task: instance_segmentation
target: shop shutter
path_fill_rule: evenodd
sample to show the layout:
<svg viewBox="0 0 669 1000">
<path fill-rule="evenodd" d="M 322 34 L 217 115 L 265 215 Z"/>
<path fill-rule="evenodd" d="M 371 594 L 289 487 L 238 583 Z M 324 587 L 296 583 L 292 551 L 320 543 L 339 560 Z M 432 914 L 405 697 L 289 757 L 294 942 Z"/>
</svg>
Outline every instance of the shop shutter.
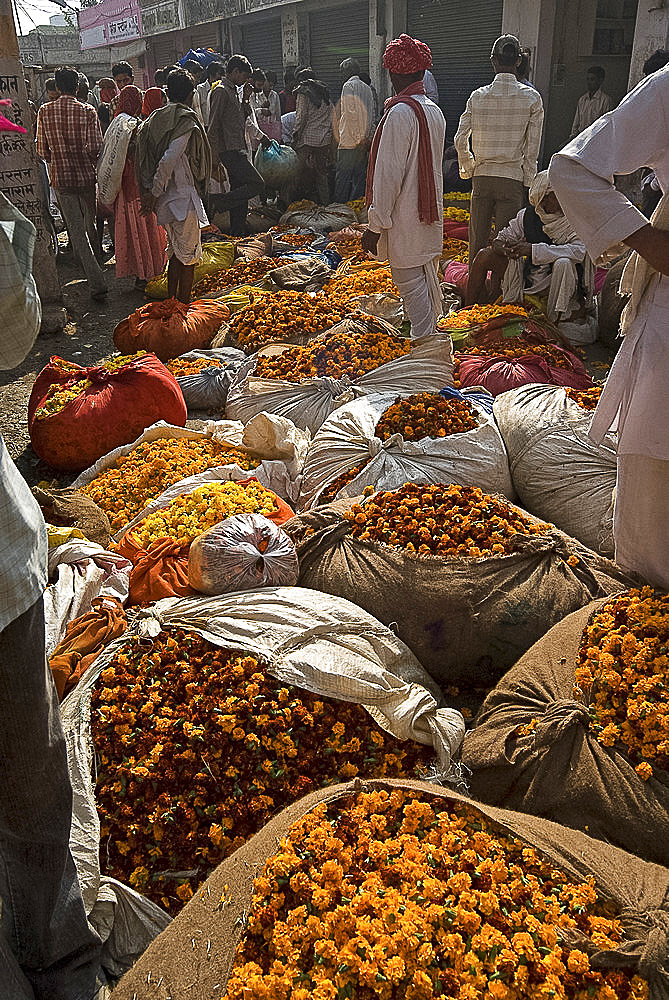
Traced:
<svg viewBox="0 0 669 1000">
<path fill-rule="evenodd" d="M 273 71 L 277 76 L 278 82 L 283 80 L 283 67 L 281 21 L 280 17 L 276 17 L 269 20 L 244 24 L 242 28 L 242 52 L 249 60 L 254 68 L 258 67 L 266 71 Z"/>
<path fill-rule="evenodd" d="M 184 31 L 183 33 L 185 47 L 182 56 L 190 49 L 211 49 L 218 53 L 219 49 L 219 39 L 218 22 L 211 22 L 194 26 Z"/>
<path fill-rule="evenodd" d="M 164 66 L 174 64 L 179 56 L 184 54 L 180 52 L 181 46 L 181 32 L 171 32 L 146 37 L 147 51 L 152 57 L 152 64 L 157 68 L 161 68 Z"/>
<path fill-rule="evenodd" d="M 408 34 L 422 40 L 431 48 L 433 60 L 432 71 L 436 79 L 439 91 L 439 103 L 447 119 L 447 133 L 452 139 L 470 93 L 479 87 L 491 82 L 493 74 L 490 58 L 492 44 L 501 33 L 503 0 L 470 0 L 465 4 L 458 0 L 412 0 L 408 5 Z"/>
<path fill-rule="evenodd" d="M 339 67 L 342 61 L 348 57 L 357 59 L 363 71 L 369 71 L 369 6 L 367 0 L 362 0 L 353 4 L 309 12 L 310 62 L 317 77 L 328 85 L 333 102 L 339 98 L 341 90 Z"/>
</svg>

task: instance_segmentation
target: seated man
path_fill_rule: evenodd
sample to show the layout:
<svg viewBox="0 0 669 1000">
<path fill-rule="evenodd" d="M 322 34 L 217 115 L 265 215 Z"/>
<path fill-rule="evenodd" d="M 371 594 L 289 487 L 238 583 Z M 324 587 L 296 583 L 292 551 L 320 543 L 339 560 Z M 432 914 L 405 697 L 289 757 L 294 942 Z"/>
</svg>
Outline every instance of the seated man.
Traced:
<svg viewBox="0 0 669 1000">
<path fill-rule="evenodd" d="M 525 294 L 539 295 L 548 292 L 547 313 L 550 320 L 555 322 L 582 317 L 592 302 L 594 270 L 583 243 L 578 239 L 548 182 L 548 171 L 537 175 L 529 191 L 530 205 L 520 211 L 507 227 L 500 231 L 491 246 L 480 250 L 470 267 L 466 305 L 496 301 L 501 293 L 504 302 L 523 302 Z"/>
</svg>

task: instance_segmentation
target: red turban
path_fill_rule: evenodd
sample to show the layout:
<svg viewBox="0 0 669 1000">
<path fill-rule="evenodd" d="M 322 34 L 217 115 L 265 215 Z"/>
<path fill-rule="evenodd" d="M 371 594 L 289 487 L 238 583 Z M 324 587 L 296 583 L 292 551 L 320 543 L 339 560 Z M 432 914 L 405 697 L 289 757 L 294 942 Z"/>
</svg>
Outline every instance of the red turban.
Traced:
<svg viewBox="0 0 669 1000">
<path fill-rule="evenodd" d="M 409 75 L 430 69 L 432 65 L 432 57 L 430 48 L 422 41 L 412 38 L 406 34 L 401 34 L 399 38 L 392 41 L 386 48 L 383 59 L 383 66 L 392 73 L 402 75 Z"/>
</svg>

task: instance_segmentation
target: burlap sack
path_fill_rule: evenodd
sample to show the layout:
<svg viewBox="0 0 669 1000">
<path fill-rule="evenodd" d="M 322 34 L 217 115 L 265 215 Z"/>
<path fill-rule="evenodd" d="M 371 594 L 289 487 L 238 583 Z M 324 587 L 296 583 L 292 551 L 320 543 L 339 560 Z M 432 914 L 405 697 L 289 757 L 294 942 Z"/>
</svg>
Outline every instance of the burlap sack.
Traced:
<svg viewBox="0 0 669 1000">
<path fill-rule="evenodd" d="M 88 496 L 73 488 L 46 488 L 34 487 L 32 491 L 47 522 L 56 526 L 74 527 L 81 531 L 86 538 L 104 548 L 108 547 L 111 537 L 111 527 L 107 516 Z"/>
<path fill-rule="evenodd" d="M 573 698 L 574 674 L 583 630 L 593 612 L 605 602 L 599 601 L 579 610 L 550 630 L 502 679 L 485 700 L 472 731 L 467 735 L 462 759 L 473 772 L 469 780 L 473 795 L 484 801 L 548 817 L 611 842 L 646 859 L 669 865 L 669 840 L 667 833 L 669 809 L 669 779 L 642 781 L 623 752 L 614 747 L 605 747 L 589 731 L 588 706 Z M 515 730 L 537 718 L 538 724 L 530 736 L 518 737 Z"/>
<path fill-rule="evenodd" d="M 620 568 L 553 527 L 546 535 L 519 536 L 519 551 L 509 555 L 478 559 L 422 557 L 394 547 L 353 538 L 341 512 L 354 502 L 332 504 L 298 516 L 283 526 L 296 543 L 300 565 L 300 585 L 350 599 L 396 631 L 435 680 L 443 686 L 476 687 L 494 682 L 556 622 L 596 598 L 612 594 L 632 584 Z M 567 560 L 574 555 L 578 561 L 572 567 Z M 306 528 L 315 532 L 305 537 Z"/>
<path fill-rule="evenodd" d="M 112 1000 L 169 1000 L 186 997 L 190 1000 L 220 1000 L 224 993 L 252 899 L 253 882 L 292 824 L 321 802 L 333 803 L 357 792 L 399 788 L 437 799 L 475 806 L 481 815 L 543 853 L 571 879 L 579 881 L 591 875 L 603 898 L 613 900 L 621 912 L 624 938 L 617 950 L 591 954 L 591 960 L 596 967 L 630 969 L 649 979 L 651 1000 L 665 1000 L 669 995 L 668 933 L 669 929 L 669 872 L 576 831 L 571 831 L 546 820 L 471 802 L 458 793 L 422 782 L 409 780 L 355 781 L 316 792 L 288 808 L 220 866 L 168 928 L 148 949 L 115 990 Z"/>
</svg>

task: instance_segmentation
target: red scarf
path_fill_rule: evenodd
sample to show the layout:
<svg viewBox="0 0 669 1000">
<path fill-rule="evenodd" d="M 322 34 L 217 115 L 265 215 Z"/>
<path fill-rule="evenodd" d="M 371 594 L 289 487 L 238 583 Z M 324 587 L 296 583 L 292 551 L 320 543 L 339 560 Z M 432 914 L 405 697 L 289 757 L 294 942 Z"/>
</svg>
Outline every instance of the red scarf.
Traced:
<svg viewBox="0 0 669 1000">
<path fill-rule="evenodd" d="M 390 110 L 399 103 L 409 104 L 417 116 L 419 127 L 418 172 L 419 187 L 418 198 L 418 213 L 420 221 L 427 224 L 435 223 L 439 218 L 439 214 L 435 184 L 431 139 L 425 110 L 421 103 L 414 99 L 415 95 L 426 95 L 422 80 L 410 85 L 394 97 L 385 102 L 385 113 L 376 130 L 371 148 L 366 179 L 366 204 L 368 208 L 372 202 L 374 173 L 382 132 Z"/>
</svg>

